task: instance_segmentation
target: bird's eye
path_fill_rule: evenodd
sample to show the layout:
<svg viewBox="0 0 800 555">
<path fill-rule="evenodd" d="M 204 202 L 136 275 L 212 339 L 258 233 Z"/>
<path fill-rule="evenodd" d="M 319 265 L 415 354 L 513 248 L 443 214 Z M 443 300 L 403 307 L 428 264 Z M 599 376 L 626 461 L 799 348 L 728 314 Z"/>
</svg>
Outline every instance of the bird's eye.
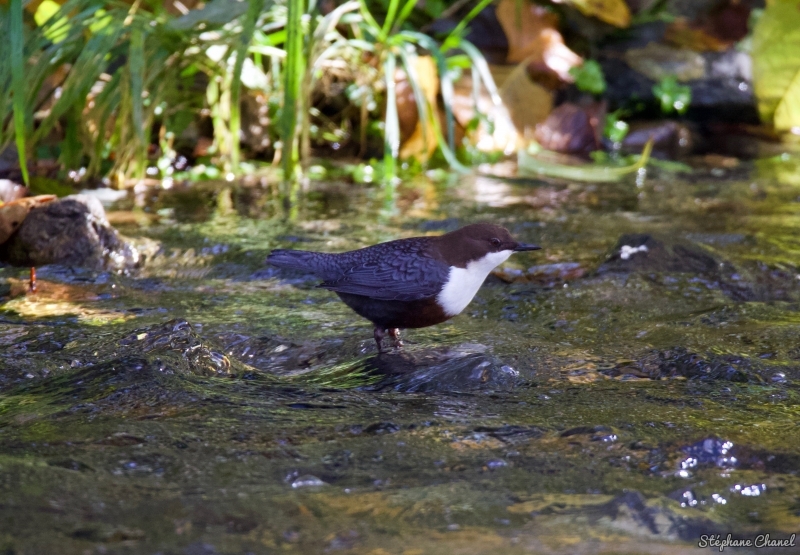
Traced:
<svg viewBox="0 0 800 555">
<path fill-rule="evenodd" d="M 492 238 L 491 240 L 490 238 L 490 242 L 494 247 L 498 247 L 502 244 L 501 243 L 500 239 L 496 238 Z"/>
</svg>

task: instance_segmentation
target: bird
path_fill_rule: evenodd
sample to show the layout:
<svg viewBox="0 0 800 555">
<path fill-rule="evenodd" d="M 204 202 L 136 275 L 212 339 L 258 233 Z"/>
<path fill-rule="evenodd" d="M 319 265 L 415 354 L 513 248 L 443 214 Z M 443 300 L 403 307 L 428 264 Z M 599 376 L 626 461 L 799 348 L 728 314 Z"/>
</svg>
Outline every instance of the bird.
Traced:
<svg viewBox="0 0 800 555">
<path fill-rule="evenodd" d="M 383 340 L 387 334 L 394 340 L 395 349 L 401 347 L 400 329 L 421 328 L 439 324 L 461 313 L 471 301 L 490 272 L 516 252 L 540 250 L 540 246 L 516 241 L 505 227 L 488 223 L 474 223 L 440 236 L 415 237 L 390 241 L 347 252 L 330 253 L 285 249 L 275 249 L 268 254 L 267 263 L 279 268 L 311 273 L 323 281 L 317 286 L 335 292 L 345 304 L 374 325 L 374 337 L 379 353 L 383 352 Z"/>
</svg>

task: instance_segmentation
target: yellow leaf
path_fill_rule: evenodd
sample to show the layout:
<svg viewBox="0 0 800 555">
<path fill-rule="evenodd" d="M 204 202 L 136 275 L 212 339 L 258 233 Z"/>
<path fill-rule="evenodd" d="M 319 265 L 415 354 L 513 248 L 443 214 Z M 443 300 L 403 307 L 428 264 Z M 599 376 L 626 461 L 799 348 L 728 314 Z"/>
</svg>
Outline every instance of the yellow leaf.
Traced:
<svg viewBox="0 0 800 555">
<path fill-rule="evenodd" d="M 417 157 L 422 160 L 427 160 L 437 148 L 437 142 L 433 124 L 429 122 L 424 127 L 420 120 L 414 97 L 410 90 L 412 86 L 408 82 L 409 77 L 402 71 L 398 71 L 397 88 L 408 87 L 409 91 L 407 95 L 398 93 L 398 113 L 403 112 L 405 107 L 400 105 L 404 98 L 409 107 L 404 111 L 416 112 L 416 126 L 411 136 L 403 142 L 400 152 L 400 158 Z M 436 111 L 436 100 L 439 89 L 439 80 L 436 65 L 431 56 L 420 56 L 415 59 L 414 70 L 420 88 L 428 106 L 428 111 Z M 435 112 L 432 117 L 437 117 Z"/>
<path fill-rule="evenodd" d="M 799 68 L 777 107 L 774 116 L 774 125 L 777 130 L 788 130 L 800 127 L 800 70 Z"/>
<path fill-rule="evenodd" d="M 774 124 L 775 130 L 784 131 L 800 126 L 800 2 L 796 0 L 775 0 L 769 3 L 754 29 L 752 47 L 754 91 L 758 101 L 759 112 L 763 121 Z"/>
<path fill-rule="evenodd" d="M 630 25 L 631 19 L 630 11 L 624 0 L 563 0 L 564 2 L 573 6 L 586 16 L 593 17 L 620 28 L 626 28 Z"/>
</svg>

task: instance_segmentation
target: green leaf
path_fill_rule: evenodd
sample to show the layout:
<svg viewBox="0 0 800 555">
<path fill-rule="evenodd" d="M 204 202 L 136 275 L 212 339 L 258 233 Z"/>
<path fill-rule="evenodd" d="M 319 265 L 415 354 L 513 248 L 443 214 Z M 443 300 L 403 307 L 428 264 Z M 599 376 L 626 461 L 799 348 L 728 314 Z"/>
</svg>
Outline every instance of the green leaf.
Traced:
<svg viewBox="0 0 800 555">
<path fill-rule="evenodd" d="M 617 112 L 613 112 L 606 115 L 604 127 L 604 134 L 608 139 L 614 143 L 619 143 L 623 141 L 629 130 L 629 126 L 624 120 L 619 119 L 619 115 Z"/>
<path fill-rule="evenodd" d="M 754 30 L 752 45 L 754 87 L 760 115 L 764 122 L 773 123 L 776 130 L 782 131 L 800 127 L 800 3 L 796 0 L 775 0 L 768 3 Z"/>
<path fill-rule="evenodd" d="M 129 49 L 129 61 L 128 66 L 131 89 L 132 115 L 132 124 L 138 142 L 136 155 L 137 179 L 143 179 L 145 174 L 146 157 L 148 144 L 148 139 L 145 132 L 145 122 L 143 102 L 145 62 L 144 58 L 145 36 L 142 28 L 135 24 L 131 30 Z"/>
<path fill-rule="evenodd" d="M 249 2 L 243 2 L 236 0 L 214 0 L 200 9 L 190 11 L 186 14 L 169 22 L 168 26 L 176 30 L 186 30 L 195 28 L 201 24 L 211 27 L 218 27 L 230 22 L 246 13 L 249 6 Z"/>
<path fill-rule="evenodd" d="M 647 142 L 637 162 L 630 165 L 621 167 L 615 167 L 593 164 L 588 164 L 580 166 L 572 166 L 535 157 L 522 150 L 518 151 L 518 169 L 519 175 L 525 175 L 537 177 L 545 176 L 577 181 L 604 183 L 618 182 L 626 176 L 637 172 L 646 166 L 649 160 L 653 145 L 652 141 Z"/>
<path fill-rule="evenodd" d="M 604 93 L 607 87 L 606 81 L 600 64 L 594 60 L 587 60 L 580 66 L 571 68 L 568 73 L 575 78 L 575 84 L 579 90 L 596 95 L 600 95 Z"/>
<path fill-rule="evenodd" d="M 41 195 L 52 194 L 61 197 L 67 196 L 74 193 L 73 188 L 68 184 L 54 179 L 41 176 L 34 176 L 31 181 L 30 186 L 30 191 L 35 195 Z"/>
<path fill-rule="evenodd" d="M 34 19 L 38 27 L 44 26 L 60 9 L 60 6 L 53 0 L 44 0 L 38 7 L 34 15 Z M 54 43 L 58 43 L 64 40 L 68 34 L 68 20 L 66 16 L 62 15 L 57 21 L 55 25 L 51 25 L 45 33 L 45 37 Z"/>
<path fill-rule="evenodd" d="M 691 87 L 679 84 L 675 76 L 667 76 L 653 86 L 652 91 L 655 97 L 660 101 L 662 112 L 666 114 L 676 112 L 683 115 L 688 109 L 691 102 Z"/>
<path fill-rule="evenodd" d="M 396 59 L 393 54 L 389 54 L 384 61 L 384 75 L 386 86 L 386 108 L 384 136 L 384 156 L 385 178 L 390 184 L 396 176 L 396 161 L 399 153 L 400 139 L 399 122 L 396 99 L 395 78 Z"/>
<path fill-rule="evenodd" d="M 249 0 L 248 5 L 249 7 L 243 22 L 243 28 L 237 48 L 237 55 L 232 78 L 231 95 L 230 133 L 233 141 L 230 149 L 232 172 L 239 173 L 240 153 L 239 137 L 241 126 L 241 110 L 240 103 L 242 80 L 242 72 L 248 49 L 251 43 L 256 24 L 264 5 L 264 0 Z"/>
</svg>

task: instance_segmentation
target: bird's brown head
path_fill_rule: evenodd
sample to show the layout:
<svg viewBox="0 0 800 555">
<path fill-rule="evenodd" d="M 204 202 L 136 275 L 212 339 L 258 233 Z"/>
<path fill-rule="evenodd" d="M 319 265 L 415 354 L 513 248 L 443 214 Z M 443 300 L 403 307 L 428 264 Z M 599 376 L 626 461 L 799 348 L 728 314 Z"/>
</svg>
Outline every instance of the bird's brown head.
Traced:
<svg viewBox="0 0 800 555">
<path fill-rule="evenodd" d="M 478 223 L 466 226 L 440 237 L 441 250 L 452 266 L 465 267 L 469 262 L 481 259 L 491 253 L 500 253 L 506 251 L 510 254 L 516 252 L 539 250 L 541 247 L 516 241 L 504 227 L 488 223 Z"/>
</svg>

